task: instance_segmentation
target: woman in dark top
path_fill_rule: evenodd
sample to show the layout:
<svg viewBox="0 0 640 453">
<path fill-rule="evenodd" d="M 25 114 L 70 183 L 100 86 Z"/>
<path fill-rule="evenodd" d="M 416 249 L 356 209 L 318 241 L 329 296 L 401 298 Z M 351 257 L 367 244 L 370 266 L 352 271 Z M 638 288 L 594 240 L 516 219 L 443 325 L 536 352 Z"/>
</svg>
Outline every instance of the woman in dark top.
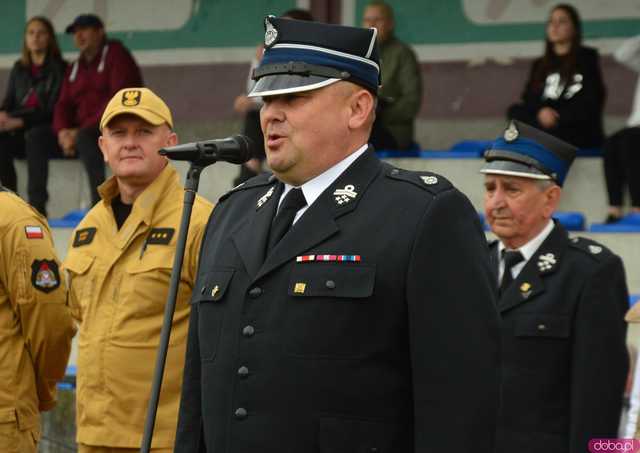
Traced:
<svg viewBox="0 0 640 453">
<path fill-rule="evenodd" d="M 551 11 L 546 28 L 545 54 L 533 63 L 521 102 L 510 107 L 507 114 L 510 119 L 517 119 L 532 125 L 581 148 L 596 148 L 601 146 L 604 138 L 603 125 L 603 112 L 605 97 L 605 91 L 597 50 L 589 47 L 582 46 L 582 27 L 578 13 L 574 7 L 564 4 L 558 4 Z"/>
<path fill-rule="evenodd" d="M 28 172 L 28 193 L 30 203 L 46 216 L 48 158 L 53 155 L 62 155 L 51 127 L 53 109 L 58 97 L 65 67 L 51 22 L 46 18 L 38 16 L 30 19 L 26 24 L 22 55 L 12 68 L 4 100 L 0 106 L 0 182 L 6 187 L 15 191 L 17 187 L 17 179 L 13 159 L 16 156 L 26 155 Z"/>
</svg>

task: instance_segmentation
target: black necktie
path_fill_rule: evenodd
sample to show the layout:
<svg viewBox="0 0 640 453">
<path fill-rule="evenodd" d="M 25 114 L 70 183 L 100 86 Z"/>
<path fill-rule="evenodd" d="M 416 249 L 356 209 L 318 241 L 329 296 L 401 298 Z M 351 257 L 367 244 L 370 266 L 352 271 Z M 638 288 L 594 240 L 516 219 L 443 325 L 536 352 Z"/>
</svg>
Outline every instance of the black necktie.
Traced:
<svg viewBox="0 0 640 453">
<path fill-rule="evenodd" d="M 297 212 L 307 204 L 305 197 L 301 189 L 295 188 L 289 191 L 282 202 L 272 223 L 269 236 L 268 251 L 270 251 L 282 238 L 290 228 Z"/>
<path fill-rule="evenodd" d="M 513 267 L 524 260 L 524 256 L 522 254 L 519 250 L 509 250 L 503 249 L 502 253 L 502 257 L 504 261 L 504 270 L 502 280 L 499 289 L 499 295 L 502 295 L 513 281 L 512 273 L 511 271 Z"/>
</svg>

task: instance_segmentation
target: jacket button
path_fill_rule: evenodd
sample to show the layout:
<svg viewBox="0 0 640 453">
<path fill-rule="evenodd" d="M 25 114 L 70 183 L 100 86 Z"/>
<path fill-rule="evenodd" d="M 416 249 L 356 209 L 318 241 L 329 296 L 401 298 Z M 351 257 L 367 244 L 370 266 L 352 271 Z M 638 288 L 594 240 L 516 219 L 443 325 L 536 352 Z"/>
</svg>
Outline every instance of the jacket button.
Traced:
<svg viewBox="0 0 640 453">
<path fill-rule="evenodd" d="M 548 327 L 544 324 L 539 324 L 537 327 L 538 330 L 541 331 L 545 331 L 547 328 Z"/>
<path fill-rule="evenodd" d="M 331 289 L 335 289 L 336 285 L 334 281 L 332 280 L 327 280 L 325 284 L 326 288 Z"/>
<path fill-rule="evenodd" d="M 249 372 L 248 368 L 245 366 L 241 366 L 238 370 L 237 372 L 238 376 L 242 377 L 243 378 L 248 376 Z"/>
<path fill-rule="evenodd" d="M 250 325 L 248 325 L 244 327 L 242 331 L 243 336 L 248 337 L 250 337 L 254 335 L 255 331 L 254 327 Z"/>
<path fill-rule="evenodd" d="M 248 293 L 250 297 L 255 299 L 256 298 L 260 297 L 262 295 L 263 291 L 260 287 L 254 287 Z"/>
<path fill-rule="evenodd" d="M 247 417 L 247 413 L 246 409 L 241 407 L 241 408 L 236 409 L 235 414 L 236 419 L 241 420 L 245 419 Z"/>
</svg>

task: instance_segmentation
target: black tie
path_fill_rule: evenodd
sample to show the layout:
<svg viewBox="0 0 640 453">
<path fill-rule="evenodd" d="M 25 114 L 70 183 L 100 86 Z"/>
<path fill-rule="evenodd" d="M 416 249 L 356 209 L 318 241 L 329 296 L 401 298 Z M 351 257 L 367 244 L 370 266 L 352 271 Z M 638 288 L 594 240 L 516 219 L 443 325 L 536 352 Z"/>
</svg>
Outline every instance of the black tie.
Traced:
<svg viewBox="0 0 640 453">
<path fill-rule="evenodd" d="M 272 223 L 269 236 L 268 251 L 270 251 L 282 238 L 290 228 L 297 212 L 302 208 L 307 205 L 307 203 L 302 190 L 298 188 L 294 188 L 289 191 L 282 202 Z"/>
<path fill-rule="evenodd" d="M 502 295 L 513 281 L 512 273 L 511 271 L 513 267 L 524 260 L 524 256 L 522 254 L 519 250 L 509 250 L 503 249 L 502 253 L 502 257 L 504 261 L 504 270 L 502 280 L 499 289 L 499 295 Z"/>
</svg>

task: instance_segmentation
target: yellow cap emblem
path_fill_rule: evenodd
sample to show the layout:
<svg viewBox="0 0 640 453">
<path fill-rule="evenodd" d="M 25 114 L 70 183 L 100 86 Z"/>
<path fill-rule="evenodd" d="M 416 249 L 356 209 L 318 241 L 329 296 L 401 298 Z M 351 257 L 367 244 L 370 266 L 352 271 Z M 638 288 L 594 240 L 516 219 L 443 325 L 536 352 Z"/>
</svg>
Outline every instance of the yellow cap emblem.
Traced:
<svg viewBox="0 0 640 453">
<path fill-rule="evenodd" d="M 129 90 L 123 92 L 122 101 L 122 105 L 126 106 L 131 107 L 135 106 L 139 104 L 141 99 L 141 90 Z"/>
</svg>

